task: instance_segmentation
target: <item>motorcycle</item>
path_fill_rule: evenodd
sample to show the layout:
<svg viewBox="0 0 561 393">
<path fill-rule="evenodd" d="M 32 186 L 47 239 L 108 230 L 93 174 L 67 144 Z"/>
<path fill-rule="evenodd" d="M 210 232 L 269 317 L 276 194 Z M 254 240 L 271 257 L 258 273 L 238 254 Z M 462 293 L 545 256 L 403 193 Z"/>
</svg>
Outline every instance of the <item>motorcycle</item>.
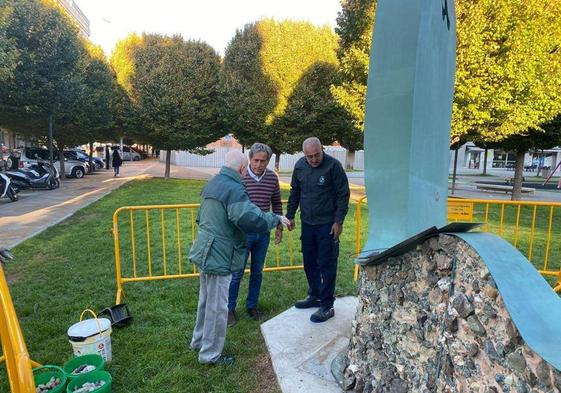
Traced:
<svg viewBox="0 0 561 393">
<path fill-rule="evenodd" d="M 34 164 L 33 164 L 28 167 L 15 170 L 11 170 L 4 172 L 11 180 L 14 188 L 19 190 L 32 189 L 57 189 L 60 185 L 60 178 L 58 170 L 45 161 L 39 160 Z"/>
<path fill-rule="evenodd" d="M 13 187 L 11 183 L 11 181 L 9 177 L 2 173 L 0 173 L 0 198 L 7 197 L 12 201 L 14 202 L 18 200 L 17 192 L 16 191 Z"/>
</svg>

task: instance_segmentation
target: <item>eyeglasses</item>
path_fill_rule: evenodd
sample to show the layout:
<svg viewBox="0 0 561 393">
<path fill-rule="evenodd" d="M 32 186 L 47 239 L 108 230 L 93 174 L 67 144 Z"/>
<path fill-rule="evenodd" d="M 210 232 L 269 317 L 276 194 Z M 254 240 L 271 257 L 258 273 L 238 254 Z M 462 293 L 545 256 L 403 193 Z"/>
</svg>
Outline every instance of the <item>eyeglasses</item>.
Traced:
<svg viewBox="0 0 561 393">
<path fill-rule="evenodd" d="M 323 152 L 324 151 L 322 151 L 309 155 L 305 155 L 305 158 L 309 161 L 310 161 L 316 158 L 320 158 L 322 156 Z"/>
</svg>

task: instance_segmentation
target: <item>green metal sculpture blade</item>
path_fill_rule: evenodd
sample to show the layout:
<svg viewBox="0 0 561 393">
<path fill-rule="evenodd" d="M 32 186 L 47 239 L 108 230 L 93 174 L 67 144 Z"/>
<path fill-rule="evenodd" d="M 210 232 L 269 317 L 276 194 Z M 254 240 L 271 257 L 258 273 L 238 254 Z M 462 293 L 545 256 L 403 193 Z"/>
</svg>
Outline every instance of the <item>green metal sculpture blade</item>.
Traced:
<svg viewBox="0 0 561 393">
<path fill-rule="evenodd" d="M 386 249 L 432 226 L 441 227 L 446 224 L 447 184 L 449 156 L 449 145 L 455 66 L 455 10 L 453 0 L 378 0 L 368 82 L 364 136 L 365 150 L 365 179 L 369 209 L 369 237 L 364 251 Z"/>
</svg>

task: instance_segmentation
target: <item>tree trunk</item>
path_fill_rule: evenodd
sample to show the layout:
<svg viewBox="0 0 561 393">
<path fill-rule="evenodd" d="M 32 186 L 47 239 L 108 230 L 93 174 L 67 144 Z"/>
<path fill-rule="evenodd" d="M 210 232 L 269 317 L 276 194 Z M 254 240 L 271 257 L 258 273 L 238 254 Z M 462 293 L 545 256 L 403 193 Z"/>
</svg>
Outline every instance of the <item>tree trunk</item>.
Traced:
<svg viewBox="0 0 561 393">
<path fill-rule="evenodd" d="M 89 156 L 89 162 L 90 168 L 94 167 L 93 164 L 93 142 L 90 142 L 89 145 L 89 151 L 90 149 Z"/>
<path fill-rule="evenodd" d="M 486 175 L 487 173 L 487 162 L 488 152 L 488 148 L 485 148 L 484 153 L 484 157 L 483 170 L 482 175 Z"/>
<path fill-rule="evenodd" d="M 281 153 L 278 151 L 273 150 L 273 152 L 275 155 L 275 169 L 278 173 L 280 169 L 280 159 Z"/>
<path fill-rule="evenodd" d="M 165 176 L 164 174 L 165 179 L 169 179 L 170 177 L 170 170 L 171 154 L 171 150 L 166 150 L 166 159 L 165 172 Z"/>
<path fill-rule="evenodd" d="M 48 123 L 48 142 L 49 158 L 49 162 L 52 167 L 53 163 L 53 122 L 52 115 L 49 115 Z"/>
<path fill-rule="evenodd" d="M 455 193 L 455 186 L 456 180 L 457 166 L 458 152 L 459 148 L 457 149 L 455 149 L 454 156 L 453 175 L 452 182 L 451 195 L 454 195 Z"/>
<path fill-rule="evenodd" d="M 348 169 L 353 170 L 354 168 L 355 155 L 355 151 L 353 150 L 348 149 L 347 151 L 346 158 L 346 166 L 345 164 L 346 169 Z"/>
<path fill-rule="evenodd" d="M 523 177 L 524 161 L 525 151 L 516 151 L 516 162 L 515 167 L 514 182 L 511 200 L 516 201 L 521 199 L 521 192 Z"/>
<path fill-rule="evenodd" d="M 64 145 L 60 143 L 57 143 L 57 146 L 59 155 L 60 179 L 61 181 L 66 178 L 65 173 L 65 169 L 64 150 Z"/>
</svg>

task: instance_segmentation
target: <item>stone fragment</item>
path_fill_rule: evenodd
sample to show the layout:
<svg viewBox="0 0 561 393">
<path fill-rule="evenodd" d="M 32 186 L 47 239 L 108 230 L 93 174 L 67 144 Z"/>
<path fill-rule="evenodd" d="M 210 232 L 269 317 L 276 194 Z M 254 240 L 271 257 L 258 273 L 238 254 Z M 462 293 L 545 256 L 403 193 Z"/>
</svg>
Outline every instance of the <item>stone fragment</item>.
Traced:
<svg viewBox="0 0 561 393">
<path fill-rule="evenodd" d="M 478 344 L 474 342 L 475 343 L 471 343 L 468 348 L 468 352 L 471 357 L 475 357 L 477 356 L 479 352 L 479 348 Z"/>
<path fill-rule="evenodd" d="M 397 378 L 392 380 L 390 384 L 389 391 L 391 393 L 407 393 L 408 391 L 408 383 L 401 379 Z"/>
<path fill-rule="evenodd" d="M 538 378 L 539 382 L 543 383 L 546 386 L 551 386 L 550 375 L 550 368 L 548 364 L 545 361 L 541 360 L 537 366 L 536 369 L 536 374 Z"/>
<path fill-rule="evenodd" d="M 446 313 L 444 318 L 444 322 L 447 330 L 450 332 L 454 333 L 458 331 L 458 322 L 457 318 L 453 315 Z"/>
<path fill-rule="evenodd" d="M 431 238 L 427 241 L 428 248 L 434 251 L 439 251 L 440 249 L 439 238 L 435 237 Z"/>
<path fill-rule="evenodd" d="M 447 256 L 444 254 L 438 254 L 436 257 L 436 262 L 438 270 L 442 271 L 451 269 L 451 259 Z"/>
<path fill-rule="evenodd" d="M 493 286 L 485 286 L 484 291 L 485 295 L 492 299 L 496 299 L 498 293 L 497 289 L 492 287 Z"/>
<path fill-rule="evenodd" d="M 511 369 L 520 373 L 524 372 L 525 369 L 526 371 L 526 360 L 522 354 L 520 350 L 515 352 L 509 353 L 506 358 L 506 362 Z"/>
<path fill-rule="evenodd" d="M 473 306 L 466 296 L 462 292 L 456 294 L 452 300 L 452 305 L 460 317 L 465 319 L 474 312 Z"/>
<path fill-rule="evenodd" d="M 492 341 L 490 340 L 486 340 L 483 345 L 484 349 L 485 352 L 490 360 L 494 362 L 498 362 L 501 360 L 500 359 L 497 353 L 494 345 Z"/>
<path fill-rule="evenodd" d="M 490 304 L 486 303 L 483 308 L 483 311 L 486 316 L 493 319 L 497 317 L 497 312 Z"/>
<path fill-rule="evenodd" d="M 476 335 L 481 336 L 485 336 L 486 334 L 486 330 L 481 323 L 476 315 L 472 315 L 468 316 L 467 321 L 469 327 Z"/>
<path fill-rule="evenodd" d="M 342 386 L 343 390 L 349 390 L 354 388 L 355 386 L 356 381 L 356 377 L 353 370 L 351 370 L 350 365 L 345 371 Z"/>
</svg>

